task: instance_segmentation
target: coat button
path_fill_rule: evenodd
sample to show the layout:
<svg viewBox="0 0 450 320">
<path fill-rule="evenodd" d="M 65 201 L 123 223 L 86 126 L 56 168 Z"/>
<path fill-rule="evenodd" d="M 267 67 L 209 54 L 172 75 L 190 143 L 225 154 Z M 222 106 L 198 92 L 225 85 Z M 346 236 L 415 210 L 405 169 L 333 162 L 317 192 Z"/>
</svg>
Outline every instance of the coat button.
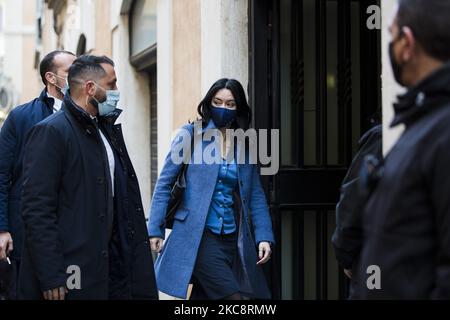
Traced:
<svg viewBox="0 0 450 320">
<path fill-rule="evenodd" d="M 139 206 L 136 210 L 139 212 L 143 211 L 142 210 L 141 206 L 140 208 Z"/>
<path fill-rule="evenodd" d="M 108 258 L 108 252 L 105 250 L 104 249 L 101 253 L 102 255 L 105 259 Z"/>
<path fill-rule="evenodd" d="M 102 177 L 98 177 L 97 179 L 97 183 L 99 184 L 103 184 L 104 180 Z"/>
<path fill-rule="evenodd" d="M 240 186 L 243 187 L 243 181 L 241 179 L 240 184 Z"/>
</svg>

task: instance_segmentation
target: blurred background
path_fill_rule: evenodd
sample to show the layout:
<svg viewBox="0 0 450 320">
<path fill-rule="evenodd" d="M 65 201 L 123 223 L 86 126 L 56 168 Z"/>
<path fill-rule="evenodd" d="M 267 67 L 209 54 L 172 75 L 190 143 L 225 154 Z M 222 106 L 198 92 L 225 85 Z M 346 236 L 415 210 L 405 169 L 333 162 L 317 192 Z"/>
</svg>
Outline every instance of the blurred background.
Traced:
<svg viewBox="0 0 450 320">
<path fill-rule="evenodd" d="M 387 26 L 396 1 L 361 0 L 63 0 L 0 0 L 0 126 L 11 109 L 38 96 L 43 87 L 39 77 L 38 67 L 41 59 L 53 49 L 64 49 L 80 55 L 87 53 L 110 56 L 115 62 L 121 98 L 119 105 L 124 111 L 118 121 L 123 123 L 126 142 L 139 179 L 145 208 L 148 213 L 152 191 L 175 129 L 195 118 L 197 105 L 214 81 L 224 77 L 236 78 L 245 86 L 254 115 L 253 127 L 280 130 L 281 168 L 276 176 L 262 178 L 269 203 L 278 244 L 272 260 L 266 271 L 275 298 L 292 299 L 337 299 L 345 297 L 347 284 L 333 256 L 330 240 L 335 218 L 334 210 L 339 194 L 339 186 L 356 150 L 359 137 L 371 126 L 369 118 L 376 113 L 383 117 L 385 152 L 389 149 L 401 131 L 388 129 L 392 114 L 392 102 L 399 91 L 393 80 L 387 55 Z M 382 21 L 381 28 L 368 28 L 367 22 L 374 12 Z M 379 10 L 368 11 L 373 6 Z"/>
</svg>

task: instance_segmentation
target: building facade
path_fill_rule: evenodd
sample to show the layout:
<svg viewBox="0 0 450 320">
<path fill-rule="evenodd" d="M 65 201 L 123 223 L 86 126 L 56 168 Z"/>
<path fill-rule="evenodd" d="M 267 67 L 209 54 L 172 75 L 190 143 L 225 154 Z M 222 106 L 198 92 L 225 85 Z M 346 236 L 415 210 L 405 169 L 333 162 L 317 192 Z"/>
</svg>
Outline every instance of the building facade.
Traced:
<svg viewBox="0 0 450 320">
<path fill-rule="evenodd" d="M 152 191 L 175 130 L 183 124 L 197 117 L 196 109 L 203 96 L 215 80 L 225 77 L 237 79 L 245 86 L 254 115 L 253 127 L 280 130 L 280 169 L 277 175 L 263 177 L 263 183 L 270 206 L 277 242 L 273 258 L 265 270 L 275 298 L 292 299 L 337 299 L 345 297 L 347 284 L 335 261 L 330 241 L 335 224 L 335 207 L 340 183 L 356 150 L 359 137 L 370 125 L 369 117 L 382 111 L 384 130 L 384 146 L 387 153 L 402 129 L 390 130 L 389 125 L 392 114 L 392 102 L 399 90 L 393 81 L 387 54 L 388 35 L 387 26 L 394 5 L 394 1 L 364 0 L 136 0 L 15 0 L 34 3 L 36 29 L 32 48 L 23 47 L 31 52 L 34 65 L 48 52 L 55 49 L 64 49 L 79 54 L 90 53 L 111 56 L 115 62 L 121 96 L 120 107 L 125 110 L 118 120 L 123 123 L 126 142 L 138 175 L 145 208 L 148 213 Z M 369 28 L 367 22 L 373 13 L 380 18 L 381 28 Z M 37 95 L 39 90 L 19 87 L 19 94 Z M 38 77 L 36 68 L 32 79 Z"/>
<path fill-rule="evenodd" d="M 1 0 L 0 3 L 0 127 L 11 109 L 18 104 L 24 103 L 34 98 L 41 85 L 40 79 L 35 69 L 34 51 L 35 49 L 35 1 L 25 0 Z"/>
</svg>

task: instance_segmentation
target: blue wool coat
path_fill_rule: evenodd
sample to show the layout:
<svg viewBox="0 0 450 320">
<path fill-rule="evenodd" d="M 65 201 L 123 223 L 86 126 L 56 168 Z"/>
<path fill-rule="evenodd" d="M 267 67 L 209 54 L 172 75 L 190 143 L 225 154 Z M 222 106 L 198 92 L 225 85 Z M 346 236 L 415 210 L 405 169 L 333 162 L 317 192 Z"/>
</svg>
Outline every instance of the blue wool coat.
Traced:
<svg viewBox="0 0 450 320">
<path fill-rule="evenodd" d="M 167 294 L 181 298 L 186 298 L 201 239 L 204 231 L 208 212 L 219 172 L 220 164 L 207 164 L 203 161 L 199 164 L 190 164 L 187 169 L 186 176 L 187 184 L 183 199 L 175 215 L 175 220 L 172 231 L 165 242 L 164 247 L 155 264 L 155 269 L 158 289 Z M 261 266 L 257 266 L 257 244 L 262 241 L 274 242 L 271 219 L 266 199 L 261 185 L 258 166 L 247 162 L 244 164 L 238 164 L 238 178 L 239 188 L 238 205 L 239 209 L 238 230 L 238 259 L 233 267 L 243 294 L 260 299 L 270 299 L 270 294 Z M 152 200 L 148 228 L 149 236 L 165 238 L 165 232 L 164 219 L 170 196 L 170 190 L 182 166 L 173 162 L 169 152 L 156 185 Z M 194 153 L 203 151 L 212 142 L 204 141 L 195 146 Z M 172 143 L 171 152 L 182 137 L 179 133 Z M 210 121 L 202 131 L 215 128 L 214 122 Z M 182 128 L 193 133 L 193 125 L 187 124 Z M 195 131 L 194 135 L 201 134 Z"/>
</svg>

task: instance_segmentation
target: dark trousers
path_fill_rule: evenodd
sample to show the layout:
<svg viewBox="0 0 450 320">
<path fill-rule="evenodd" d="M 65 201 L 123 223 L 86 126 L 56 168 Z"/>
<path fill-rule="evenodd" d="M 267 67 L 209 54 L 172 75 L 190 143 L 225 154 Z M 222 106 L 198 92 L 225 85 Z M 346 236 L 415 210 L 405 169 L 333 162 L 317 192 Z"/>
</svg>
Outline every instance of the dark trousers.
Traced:
<svg viewBox="0 0 450 320">
<path fill-rule="evenodd" d="M 18 300 L 18 286 L 19 276 L 20 260 L 16 259 L 10 259 L 11 265 L 5 260 L 0 262 L 0 300 Z"/>
</svg>

